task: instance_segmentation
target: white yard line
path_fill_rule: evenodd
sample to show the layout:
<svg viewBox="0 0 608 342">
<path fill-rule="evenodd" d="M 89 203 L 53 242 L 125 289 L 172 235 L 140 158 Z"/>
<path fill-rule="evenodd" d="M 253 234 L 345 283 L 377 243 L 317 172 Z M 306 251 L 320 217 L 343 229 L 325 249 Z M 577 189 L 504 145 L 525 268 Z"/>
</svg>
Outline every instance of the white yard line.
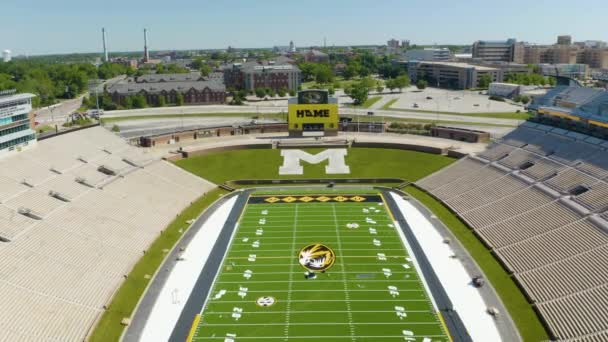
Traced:
<svg viewBox="0 0 608 342">
<path fill-rule="evenodd" d="M 346 302 L 348 322 L 351 335 L 351 339 L 353 342 L 357 340 L 356 339 L 355 327 L 353 323 L 353 319 L 351 310 L 352 310 L 350 301 L 350 297 L 348 289 L 348 281 L 345 275 L 343 278 L 344 289 Z M 338 249 L 340 256 L 338 259 L 341 265 L 342 269 L 344 269 L 344 262 L 342 257 L 342 250 L 338 220 L 336 215 L 335 204 L 332 204 L 332 210 L 334 215 L 334 219 L 336 231 Z"/>
<path fill-rule="evenodd" d="M 286 303 L 286 309 L 287 311 L 285 317 L 285 329 L 284 327 L 285 340 L 289 339 L 290 314 L 291 301 L 293 284 L 293 273 L 294 265 L 292 262 L 290 265 L 290 272 L 288 288 L 287 292 L 288 292 Z M 292 253 L 296 248 L 296 236 L 298 213 L 298 203 L 295 206 L 295 211 L 293 217 L 292 245 L 291 249 Z"/>
<path fill-rule="evenodd" d="M 305 336 L 291 336 L 292 339 L 314 339 L 323 341 L 327 340 L 342 339 L 349 339 L 352 337 L 350 335 L 346 336 L 314 336 L 309 335 Z M 391 339 L 394 341 L 395 339 L 402 340 L 404 335 L 381 335 L 379 336 L 357 336 L 357 338 L 364 339 Z M 273 339 L 284 339 L 284 337 L 275 336 L 269 337 L 255 337 L 257 336 L 243 337 L 239 336 L 238 339 L 241 340 L 258 340 L 262 339 L 266 340 Z M 443 335 L 412 335 L 411 337 L 415 338 L 434 337 L 446 337 Z M 205 339 L 217 340 L 224 341 L 225 337 L 221 336 L 222 337 L 206 337 Z"/>
<path fill-rule="evenodd" d="M 319 310 L 311 311 L 306 311 L 290 310 L 291 314 L 310 313 L 317 314 L 324 313 L 322 314 L 329 313 L 346 313 L 343 311 L 327 311 L 325 310 L 321 312 Z M 388 313 L 393 314 L 396 312 L 393 310 L 389 311 L 373 310 L 355 310 L 351 313 Z M 248 312 L 248 315 L 255 314 L 278 314 L 287 313 L 287 311 L 261 311 L 259 312 Z M 403 312 L 412 313 L 429 313 L 429 310 L 407 310 Z M 213 314 L 232 314 L 232 311 L 226 311 L 220 312 L 218 311 L 214 312 L 208 311 L 210 312 L 206 312 L 206 315 Z"/>
<path fill-rule="evenodd" d="M 397 302 L 395 301 L 402 302 L 423 302 L 428 303 L 428 299 L 396 299 L 392 299 L 382 300 L 375 299 L 367 300 L 354 300 L 352 299 L 348 302 Z M 317 300 L 313 299 L 307 299 L 305 300 L 291 300 L 292 303 L 301 302 L 307 303 L 308 302 L 345 302 L 347 299 L 321 299 Z M 222 301 L 222 303 L 243 303 L 243 300 L 237 300 L 235 301 Z"/>
<path fill-rule="evenodd" d="M 290 323 L 289 326 L 300 326 L 304 325 L 313 327 L 320 325 L 383 325 L 399 325 L 403 326 L 404 324 L 411 325 L 436 325 L 437 323 L 433 321 L 417 322 L 413 322 L 409 321 L 405 323 L 400 321 L 398 322 L 361 322 L 357 323 L 349 322 L 320 322 Z M 261 323 L 206 323 L 205 326 L 234 326 L 235 324 L 239 326 L 256 326 L 260 327 Z M 262 325 L 267 326 L 281 326 L 285 323 L 262 323 Z M 352 335 L 353 340 L 358 336 Z"/>
</svg>

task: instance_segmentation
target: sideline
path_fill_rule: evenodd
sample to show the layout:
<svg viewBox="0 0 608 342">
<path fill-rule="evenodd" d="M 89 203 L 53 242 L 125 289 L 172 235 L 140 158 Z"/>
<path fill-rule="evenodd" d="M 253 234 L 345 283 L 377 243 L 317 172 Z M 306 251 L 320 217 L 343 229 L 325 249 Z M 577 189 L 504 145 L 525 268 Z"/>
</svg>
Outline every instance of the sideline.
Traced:
<svg viewBox="0 0 608 342">
<path fill-rule="evenodd" d="M 195 279 L 184 278 L 184 271 L 187 275 L 192 268 L 202 268 L 201 262 L 204 263 L 210 248 L 188 249 L 194 241 L 198 243 L 205 243 L 205 239 L 201 240 L 200 230 L 204 229 L 211 236 L 218 232 L 209 231 L 208 226 L 210 220 L 221 225 L 226 219 L 234 201 L 235 192 L 222 197 L 211 205 L 196 220 L 177 243 L 161 265 L 149 284 L 132 316 L 132 322 L 122 335 L 122 341 L 134 341 L 145 340 L 145 335 L 156 334 L 158 338 L 165 339 L 170 335 L 172 328 L 165 332 L 167 336 L 161 336 L 164 324 L 158 322 L 158 311 L 161 306 L 165 312 L 173 312 L 166 317 L 177 318 L 183 307 L 183 303 L 192 289 Z M 225 206 L 230 206 L 225 213 L 219 211 Z M 172 292 L 167 294 L 168 288 L 173 288 Z M 158 323 L 153 326 L 149 325 L 154 322 Z M 192 277 L 197 277 L 192 272 Z"/>
</svg>

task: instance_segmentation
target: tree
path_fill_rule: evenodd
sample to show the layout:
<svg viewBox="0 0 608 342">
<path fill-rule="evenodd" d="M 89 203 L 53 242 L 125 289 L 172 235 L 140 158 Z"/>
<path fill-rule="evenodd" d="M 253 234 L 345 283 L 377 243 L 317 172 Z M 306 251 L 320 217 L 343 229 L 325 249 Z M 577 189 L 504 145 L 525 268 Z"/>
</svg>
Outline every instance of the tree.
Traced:
<svg viewBox="0 0 608 342">
<path fill-rule="evenodd" d="M 334 78 L 333 72 L 330 66 L 325 64 L 318 64 L 316 65 L 315 76 L 315 80 L 317 83 L 324 84 L 333 82 L 333 78 Z"/>
<path fill-rule="evenodd" d="M 492 79 L 490 75 L 489 74 L 485 74 L 481 76 L 478 81 L 478 87 L 483 89 L 487 89 L 492 81 Z"/>
<path fill-rule="evenodd" d="M 375 80 L 370 77 L 366 77 L 361 79 L 360 83 L 362 83 L 364 87 L 368 88 L 369 89 L 375 88 L 377 83 Z"/>
<path fill-rule="evenodd" d="M 200 71 L 203 76 L 207 76 L 212 72 L 212 68 L 208 65 L 207 64 L 203 64 L 198 70 Z"/>
<path fill-rule="evenodd" d="M 316 70 L 316 65 L 312 63 L 305 62 L 299 64 L 299 67 L 301 71 L 302 77 L 305 82 L 308 81 L 312 81 L 315 76 Z"/>
<path fill-rule="evenodd" d="M 408 87 L 410 84 L 410 80 L 408 76 L 406 75 L 401 75 L 394 79 L 394 86 L 399 89 L 400 93 L 402 90 L 402 89 Z"/>
<path fill-rule="evenodd" d="M 349 96 L 354 100 L 354 104 L 356 105 L 360 105 L 362 104 L 368 99 L 369 89 L 363 82 L 359 82 L 355 84 L 354 84 L 350 92 Z"/>
<path fill-rule="evenodd" d="M 528 104 L 530 101 L 531 100 L 529 96 L 524 95 L 523 94 L 520 98 L 521 103 L 526 104 Z"/>
<path fill-rule="evenodd" d="M 176 105 L 178 106 L 182 106 L 184 103 L 184 98 L 182 93 L 177 93 L 176 96 Z"/>
<path fill-rule="evenodd" d="M 164 95 L 160 95 L 158 99 L 158 107 L 165 107 L 166 105 L 166 99 Z"/>
<path fill-rule="evenodd" d="M 392 90 L 397 88 L 395 80 L 391 78 L 391 79 L 386 80 L 385 83 L 386 88 L 392 93 L 394 91 Z"/>
<path fill-rule="evenodd" d="M 124 104 L 123 104 L 126 109 L 130 109 L 133 108 L 133 100 L 131 96 L 126 96 L 124 99 Z"/>
<path fill-rule="evenodd" d="M 377 93 L 382 93 L 384 89 L 384 86 L 383 86 L 379 84 L 376 88 Z"/>
<path fill-rule="evenodd" d="M 286 89 L 284 88 L 280 88 L 277 93 L 279 97 L 285 97 L 286 93 Z"/>
<path fill-rule="evenodd" d="M 343 72 L 343 77 L 348 80 L 351 79 L 359 74 L 360 66 L 358 63 L 352 63 L 347 65 Z"/>
<path fill-rule="evenodd" d="M 256 88 L 255 90 L 255 94 L 257 98 L 263 99 L 266 95 L 266 90 L 263 88 Z"/>
<path fill-rule="evenodd" d="M 133 99 L 132 104 L 134 108 L 143 108 L 147 107 L 147 104 L 146 97 L 142 95 L 137 95 L 133 97 Z"/>
<path fill-rule="evenodd" d="M 421 79 L 417 81 L 416 86 L 417 88 L 421 90 L 425 89 L 428 85 L 428 82 L 425 80 Z"/>
<path fill-rule="evenodd" d="M 293 97 L 294 96 L 296 95 L 296 91 L 294 90 L 289 90 L 289 95 Z"/>
<path fill-rule="evenodd" d="M 199 58 L 194 59 L 190 65 L 192 69 L 198 70 L 202 67 L 204 63 L 203 59 L 199 57 Z"/>
<path fill-rule="evenodd" d="M 333 87 L 329 87 L 328 90 L 328 94 L 330 95 L 334 95 L 335 93 L 335 89 Z"/>
</svg>

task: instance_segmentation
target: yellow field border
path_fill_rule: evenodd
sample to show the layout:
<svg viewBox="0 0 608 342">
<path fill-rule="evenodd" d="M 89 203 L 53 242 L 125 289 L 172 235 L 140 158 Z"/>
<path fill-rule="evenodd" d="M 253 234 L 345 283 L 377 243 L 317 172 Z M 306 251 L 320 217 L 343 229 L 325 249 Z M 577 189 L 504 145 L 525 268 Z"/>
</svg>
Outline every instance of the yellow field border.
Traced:
<svg viewBox="0 0 608 342">
<path fill-rule="evenodd" d="M 193 339 L 195 333 L 201 319 L 201 315 L 199 314 L 197 314 L 194 319 L 190 330 L 186 341 L 189 342 L 191 342 Z"/>
</svg>

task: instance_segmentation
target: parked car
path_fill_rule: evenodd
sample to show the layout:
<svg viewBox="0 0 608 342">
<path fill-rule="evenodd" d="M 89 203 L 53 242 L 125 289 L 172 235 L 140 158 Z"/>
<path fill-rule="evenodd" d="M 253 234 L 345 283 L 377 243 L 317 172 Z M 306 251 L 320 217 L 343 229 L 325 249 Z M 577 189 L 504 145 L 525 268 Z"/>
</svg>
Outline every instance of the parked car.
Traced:
<svg viewBox="0 0 608 342">
<path fill-rule="evenodd" d="M 419 108 L 419 105 L 416 103 L 414 103 L 413 106 L 415 108 Z"/>
<path fill-rule="evenodd" d="M 427 100 L 431 100 L 434 99 L 430 96 L 427 96 L 426 98 Z"/>
</svg>

